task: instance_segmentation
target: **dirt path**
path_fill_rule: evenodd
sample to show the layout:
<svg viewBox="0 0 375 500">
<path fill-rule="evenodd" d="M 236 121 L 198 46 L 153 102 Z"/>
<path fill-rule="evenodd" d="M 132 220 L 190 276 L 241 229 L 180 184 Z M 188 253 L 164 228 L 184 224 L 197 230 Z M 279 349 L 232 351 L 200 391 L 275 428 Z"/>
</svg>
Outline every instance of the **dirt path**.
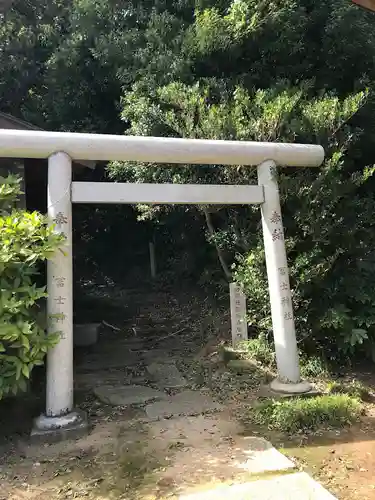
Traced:
<svg viewBox="0 0 375 500">
<path fill-rule="evenodd" d="M 240 375 L 227 372 L 215 351 L 215 342 L 208 341 L 209 337 L 225 338 L 229 331 L 228 318 L 209 307 L 199 296 L 189 301 L 185 295 L 164 287 L 149 287 L 146 294 L 144 286 L 133 290 L 112 292 L 110 314 L 103 309 L 102 318 L 106 323 L 102 330 L 98 344 L 91 348 L 77 350 L 75 361 L 75 392 L 77 404 L 87 412 L 94 429 L 89 435 L 78 440 L 50 445 L 29 446 L 26 439 L 12 440 L 3 448 L 0 462 L 1 500 L 56 500 L 71 499 L 108 500 L 112 499 L 145 500 L 175 498 L 197 490 L 201 491 L 220 485 L 253 480 L 279 472 L 289 473 L 294 465 L 259 437 L 259 430 L 255 429 L 245 435 L 236 418 L 238 409 L 256 397 L 261 375 L 256 373 Z M 374 463 L 372 453 L 374 441 L 362 440 L 360 428 L 349 435 L 332 436 L 326 444 L 317 445 L 316 437 L 302 449 L 292 440 L 283 443 L 287 454 L 297 459 L 297 463 L 307 468 L 343 500 L 375 499 L 375 489 L 371 478 Z M 27 437 L 29 421 L 21 425 L 23 437 Z M 89 307 L 86 320 L 90 321 Z"/>
<path fill-rule="evenodd" d="M 137 289 L 111 297 L 113 301 L 127 303 L 122 314 L 106 319 L 98 344 L 91 348 L 77 350 L 75 360 L 75 393 L 79 406 L 86 410 L 93 425 L 92 434 L 79 440 L 50 445 L 29 446 L 26 440 L 16 447 L 9 447 L 1 462 L 2 495 L 9 500 L 33 499 L 94 498 L 159 498 L 168 497 L 195 485 L 233 479 L 236 473 L 243 473 L 240 466 L 235 472 L 232 457 L 237 456 L 239 465 L 247 458 L 240 450 L 244 447 L 233 436 L 238 436 L 238 425 L 226 408 L 212 398 L 199 371 L 194 370 L 194 359 L 209 334 L 204 329 L 212 326 L 213 317 L 202 320 L 202 308 L 176 297 L 169 290 L 157 289 L 145 295 L 144 290 Z M 202 466 L 197 468 L 198 457 Z M 184 372 L 188 366 L 193 369 Z"/>
</svg>

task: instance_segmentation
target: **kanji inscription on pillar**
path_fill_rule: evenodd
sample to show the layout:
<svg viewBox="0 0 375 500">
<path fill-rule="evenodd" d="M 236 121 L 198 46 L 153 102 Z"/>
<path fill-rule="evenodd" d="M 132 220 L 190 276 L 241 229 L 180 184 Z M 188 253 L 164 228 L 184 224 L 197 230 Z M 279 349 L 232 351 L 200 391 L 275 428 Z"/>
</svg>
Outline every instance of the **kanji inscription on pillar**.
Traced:
<svg viewBox="0 0 375 500">
<path fill-rule="evenodd" d="M 66 278 L 61 276 L 53 276 L 53 280 L 56 285 L 57 288 L 63 288 L 65 284 Z"/>
<path fill-rule="evenodd" d="M 283 239 L 283 233 L 282 229 L 275 229 L 272 233 L 272 240 L 274 241 L 278 240 L 282 241 Z"/>
<path fill-rule="evenodd" d="M 52 324 L 54 323 L 59 324 L 63 324 L 65 321 L 67 317 L 64 313 L 54 313 L 49 316 L 50 323 Z"/>
<path fill-rule="evenodd" d="M 58 212 L 54 218 L 53 217 L 53 222 L 55 223 L 58 228 L 60 228 L 64 225 L 68 223 L 68 219 L 62 212 Z"/>
<path fill-rule="evenodd" d="M 279 224 L 280 223 L 282 219 L 280 213 L 273 211 L 273 212 L 270 218 L 271 223 L 275 224 Z"/>
<path fill-rule="evenodd" d="M 292 304 L 291 303 L 290 297 L 286 296 L 284 297 L 282 297 L 281 302 L 282 306 L 284 307 L 288 307 Z"/>
<path fill-rule="evenodd" d="M 66 300 L 66 298 L 61 296 L 61 295 L 59 296 L 55 298 L 54 297 L 54 301 L 55 301 L 57 305 L 64 305 Z"/>
<path fill-rule="evenodd" d="M 284 276 L 283 277 L 287 275 L 287 268 L 285 267 L 281 267 L 278 269 L 280 276 Z"/>
<path fill-rule="evenodd" d="M 232 344 L 235 348 L 240 342 L 248 339 L 247 323 L 246 318 L 246 298 L 241 286 L 236 283 L 230 283 L 230 295 L 231 317 L 232 339 Z"/>
<path fill-rule="evenodd" d="M 49 315 L 48 320 L 48 330 L 53 333 L 57 333 L 60 337 L 60 339 L 66 339 L 65 332 L 60 329 L 63 327 L 67 317 L 64 313 L 57 313 L 59 312 L 52 314 Z"/>
</svg>

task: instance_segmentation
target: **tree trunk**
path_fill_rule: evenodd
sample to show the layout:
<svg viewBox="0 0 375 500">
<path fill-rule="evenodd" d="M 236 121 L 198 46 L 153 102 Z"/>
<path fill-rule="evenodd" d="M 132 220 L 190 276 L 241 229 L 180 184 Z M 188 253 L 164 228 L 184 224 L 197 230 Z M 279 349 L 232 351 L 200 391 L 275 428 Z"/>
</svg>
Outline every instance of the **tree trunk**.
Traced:
<svg viewBox="0 0 375 500">
<path fill-rule="evenodd" d="M 217 244 L 214 237 L 215 235 L 215 229 L 213 225 L 211 215 L 207 209 L 203 209 L 205 216 L 207 226 L 210 236 L 212 236 L 216 249 L 219 260 L 224 273 L 229 282 L 230 281 L 232 280 L 232 274 L 230 271 L 226 262 L 222 251 Z"/>
</svg>

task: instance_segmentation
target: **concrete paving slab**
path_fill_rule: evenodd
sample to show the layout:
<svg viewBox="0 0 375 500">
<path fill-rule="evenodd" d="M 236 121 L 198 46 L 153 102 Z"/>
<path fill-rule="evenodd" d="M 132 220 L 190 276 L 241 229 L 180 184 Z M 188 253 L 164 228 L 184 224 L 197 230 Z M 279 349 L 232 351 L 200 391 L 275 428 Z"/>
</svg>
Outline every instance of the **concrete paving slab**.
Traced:
<svg viewBox="0 0 375 500">
<path fill-rule="evenodd" d="M 292 469 L 296 466 L 292 461 L 273 447 L 271 443 L 262 438 L 256 437 L 244 437 L 239 450 L 240 452 L 238 457 L 235 456 L 235 467 L 253 474 L 257 474 L 267 472 L 272 472 Z"/>
<path fill-rule="evenodd" d="M 119 406 L 142 405 L 147 403 L 152 400 L 160 400 L 168 397 L 166 394 L 162 392 L 146 386 L 134 385 L 117 386 L 109 385 L 104 385 L 95 388 L 93 392 L 99 400 L 106 404 L 109 404 L 115 406 Z"/>
<path fill-rule="evenodd" d="M 180 496 L 178 500 L 334 500 L 336 498 L 304 472 L 289 474 L 242 484 L 236 484 L 232 486 L 226 486 L 203 492 Z"/>
<path fill-rule="evenodd" d="M 210 396 L 194 391 L 185 391 L 170 397 L 164 401 L 157 401 L 146 406 L 146 413 L 148 418 L 152 420 L 157 420 L 161 418 L 165 418 L 183 415 L 197 415 L 209 412 L 219 411 L 223 409 L 222 405 L 216 402 Z"/>
<path fill-rule="evenodd" d="M 176 389 L 186 387 L 187 383 L 186 379 L 183 377 L 177 368 L 174 363 L 156 363 L 156 362 L 148 365 L 146 368 L 148 372 L 159 388 Z"/>
</svg>

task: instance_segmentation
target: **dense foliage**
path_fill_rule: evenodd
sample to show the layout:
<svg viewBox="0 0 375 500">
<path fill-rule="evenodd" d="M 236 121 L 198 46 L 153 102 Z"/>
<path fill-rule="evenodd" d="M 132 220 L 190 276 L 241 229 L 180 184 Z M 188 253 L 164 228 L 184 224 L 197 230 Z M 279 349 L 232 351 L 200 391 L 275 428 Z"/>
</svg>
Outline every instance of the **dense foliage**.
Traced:
<svg viewBox="0 0 375 500">
<path fill-rule="evenodd" d="M 60 243 L 61 237 L 53 232 L 48 226 L 45 217 L 35 212 L 30 213 L 14 208 L 16 197 L 20 194 L 19 179 L 10 176 L 6 178 L 0 178 L 0 399 L 11 393 L 15 394 L 21 390 L 26 390 L 28 380 L 34 367 L 42 364 L 47 350 L 55 345 L 59 338 L 57 334 L 47 336 L 45 329 L 45 321 L 38 312 L 38 302 L 41 298 L 46 297 L 45 288 L 37 287 L 35 283 L 36 267 L 39 262 L 51 257 Z"/>
<path fill-rule="evenodd" d="M 347 0 L 330 0 L 324 3 L 307 0 L 234 0 L 230 3 L 217 0 L 144 0 L 139 2 L 115 0 L 39 0 L 35 2 L 15 2 L 0 26 L 0 53 L 4 64 L 0 69 L 0 108 L 49 128 L 153 135 L 248 140 L 284 141 L 323 144 L 327 158 L 321 169 L 279 169 L 288 254 L 300 345 L 309 351 L 323 348 L 328 357 L 359 352 L 375 355 L 375 265 L 373 219 L 375 206 L 373 173 L 375 50 L 375 16 L 354 6 Z M 211 207 L 184 209 L 180 208 L 138 207 L 139 218 L 162 238 L 175 240 L 179 255 L 184 255 L 184 268 L 198 269 L 209 280 L 216 279 L 218 268 L 227 280 L 233 274 L 244 284 L 248 297 L 250 322 L 261 332 L 271 328 L 264 260 L 258 210 L 253 208 Z M 169 182 L 246 183 L 255 181 L 255 171 L 251 168 L 214 166 L 163 166 L 113 163 L 107 168 L 111 178 L 124 180 Z M 197 234 L 205 236 L 213 251 L 209 252 L 203 239 L 197 240 Z M 111 218 L 102 211 L 102 215 L 101 222 Z M 94 231 L 95 221 L 85 224 Z"/>
</svg>

